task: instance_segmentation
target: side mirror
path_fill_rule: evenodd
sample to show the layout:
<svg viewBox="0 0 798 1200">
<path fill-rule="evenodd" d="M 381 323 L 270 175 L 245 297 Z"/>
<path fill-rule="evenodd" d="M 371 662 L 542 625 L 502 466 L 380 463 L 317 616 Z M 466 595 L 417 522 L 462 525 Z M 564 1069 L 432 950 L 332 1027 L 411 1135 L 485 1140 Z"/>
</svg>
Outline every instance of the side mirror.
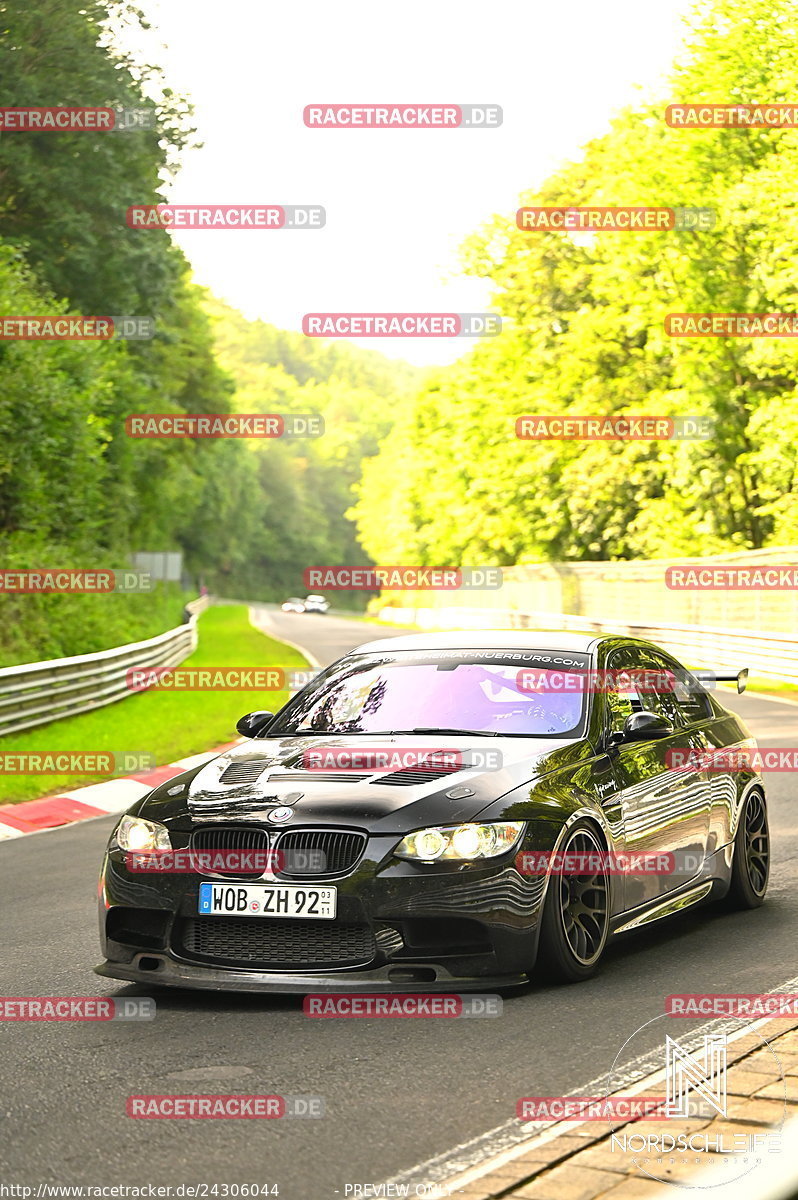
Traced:
<svg viewBox="0 0 798 1200">
<path fill-rule="evenodd" d="M 244 737 L 254 737 L 268 725 L 274 716 L 272 712 L 264 710 L 258 710 L 247 714 L 241 717 L 238 721 L 236 727 L 237 731 Z"/>
<path fill-rule="evenodd" d="M 666 737 L 673 733 L 673 727 L 664 717 L 646 710 L 630 714 L 625 720 L 622 732 L 613 736 L 614 744 L 621 744 L 646 741 Z"/>
</svg>

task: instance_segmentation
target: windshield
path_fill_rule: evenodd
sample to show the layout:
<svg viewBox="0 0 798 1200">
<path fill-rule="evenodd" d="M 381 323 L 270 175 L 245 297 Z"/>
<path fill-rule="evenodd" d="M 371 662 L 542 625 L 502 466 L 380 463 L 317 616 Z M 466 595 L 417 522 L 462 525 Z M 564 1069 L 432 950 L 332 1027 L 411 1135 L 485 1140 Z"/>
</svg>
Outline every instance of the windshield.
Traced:
<svg viewBox="0 0 798 1200">
<path fill-rule="evenodd" d="M 270 737 L 307 733 L 339 734 L 435 731 L 440 729 L 491 734 L 548 737 L 572 735 L 581 723 L 586 700 L 583 690 L 528 692 L 520 676 L 526 666 L 550 667 L 553 660 L 563 671 L 588 668 L 589 658 L 583 654 L 558 655 L 554 652 L 430 651 L 349 657 L 323 673 L 283 709 L 264 735 Z"/>
</svg>

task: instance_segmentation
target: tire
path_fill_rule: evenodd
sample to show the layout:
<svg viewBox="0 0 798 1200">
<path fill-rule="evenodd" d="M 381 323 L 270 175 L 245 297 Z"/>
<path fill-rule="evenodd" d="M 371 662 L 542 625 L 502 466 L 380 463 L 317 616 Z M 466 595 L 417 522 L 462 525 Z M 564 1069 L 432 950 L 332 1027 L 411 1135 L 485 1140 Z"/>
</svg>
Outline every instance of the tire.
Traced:
<svg viewBox="0 0 798 1200">
<path fill-rule="evenodd" d="M 579 982 L 587 979 L 596 973 L 608 939 L 610 910 L 610 892 L 608 874 L 604 871 L 585 875 L 552 874 L 549 879 L 542 917 L 537 972 L 543 978 L 558 982 Z M 562 853 L 577 853 L 602 854 L 606 852 L 593 826 L 586 821 L 579 820 L 570 828 L 560 849 Z"/>
<path fill-rule="evenodd" d="M 757 908 L 764 902 L 768 885 L 770 858 L 770 841 L 766 802 L 761 793 L 754 791 L 749 794 L 740 817 L 737 832 L 735 837 L 730 888 L 724 901 L 726 907 L 736 910 Z"/>
</svg>

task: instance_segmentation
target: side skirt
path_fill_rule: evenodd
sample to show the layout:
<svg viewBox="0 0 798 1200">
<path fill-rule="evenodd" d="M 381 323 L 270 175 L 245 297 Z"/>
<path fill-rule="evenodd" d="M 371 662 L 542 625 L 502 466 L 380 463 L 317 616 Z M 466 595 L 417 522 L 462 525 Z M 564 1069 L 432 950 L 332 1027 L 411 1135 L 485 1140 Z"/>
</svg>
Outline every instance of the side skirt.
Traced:
<svg viewBox="0 0 798 1200">
<path fill-rule="evenodd" d="M 613 935 L 635 929 L 641 926 L 667 917 L 695 904 L 699 903 L 708 897 L 713 890 L 714 882 L 710 880 L 692 886 L 677 895 L 672 895 L 645 909 L 621 924 L 612 931 Z"/>
</svg>

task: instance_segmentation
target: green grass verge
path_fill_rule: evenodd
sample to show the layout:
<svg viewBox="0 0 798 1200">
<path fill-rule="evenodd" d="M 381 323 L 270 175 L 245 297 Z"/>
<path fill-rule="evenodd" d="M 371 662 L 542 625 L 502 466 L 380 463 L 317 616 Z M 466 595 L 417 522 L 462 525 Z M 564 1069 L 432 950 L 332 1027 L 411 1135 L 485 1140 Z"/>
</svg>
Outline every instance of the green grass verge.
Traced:
<svg viewBox="0 0 798 1200">
<path fill-rule="evenodd" d="M 235 726 L 238 717 L 255 709 L 277 710 L 289 699 L 286 691 L 168 691 L 155 689 L 133 695 L 106 707 L 0 739 L 0 753 L 141 751 L 153 754 L 158 765 L 210 749 L 238 737 Z M 210 607 L 199 619 L 199 647 L 180 667 L 281 667 L 308 668 L 308 664 L 299 652 L 255 630 L 249 623 L 247 606 Z M 0 803 L 15 803 L 101 781 L 109 776 L 0 775 Z"/>
</svg>

